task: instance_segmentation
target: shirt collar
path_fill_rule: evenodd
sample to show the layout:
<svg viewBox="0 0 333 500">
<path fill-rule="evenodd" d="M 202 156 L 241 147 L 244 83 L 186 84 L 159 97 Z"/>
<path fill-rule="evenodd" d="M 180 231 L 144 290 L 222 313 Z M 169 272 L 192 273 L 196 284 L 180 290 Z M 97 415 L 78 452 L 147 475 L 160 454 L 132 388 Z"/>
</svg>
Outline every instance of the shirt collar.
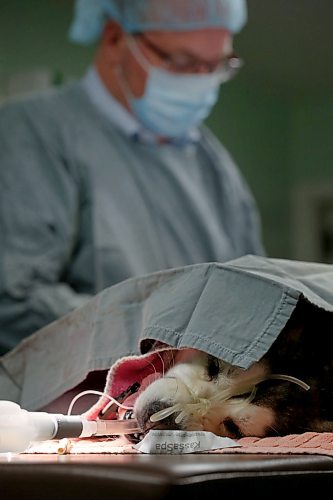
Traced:
<svg viewBox="0 0 333 500">
<path fill-rule="evenodd" d="M 107 119 L 121 131 L 135 140 L 146 143 L 156 143 L 158 138 L 150 131 L 144 128 L 135 117 L 124 108 L 112 95 L 106 88 L 101 80 L 95 67 L 91 66 L 82 79 L 82 84 L 90 99 L 99 110 Z M 183 145 L 198 142 L 200 135 L 199 129 L 191 129 L 186 136 L 178 139 L 177 138 L 169 141 L 177 145 Z"/>
</svg>

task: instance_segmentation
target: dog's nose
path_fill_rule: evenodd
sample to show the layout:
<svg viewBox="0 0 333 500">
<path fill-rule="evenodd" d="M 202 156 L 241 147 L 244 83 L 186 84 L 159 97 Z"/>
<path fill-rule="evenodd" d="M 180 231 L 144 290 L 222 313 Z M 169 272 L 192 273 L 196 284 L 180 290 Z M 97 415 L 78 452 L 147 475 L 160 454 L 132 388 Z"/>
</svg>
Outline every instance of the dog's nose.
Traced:
<svg viewBox="0 0 333 500">
<path fill-rule="evenodd" d="M 151 429 L 162 429 L 175 430 L 180 428 L 178 424 L 175 423 L 175 414 L 171 415 L 156 422 L 152 422 L 150 419 L 152 415 L 162 410 L 170 407 L 174 403 L 170 402 L 162 402 L 158 400 L 154 401 L 151 401 L 148 405 L 136 410 L 135 416 L 141 429 L 144 431 L 147 431 Z"/>
</svg>

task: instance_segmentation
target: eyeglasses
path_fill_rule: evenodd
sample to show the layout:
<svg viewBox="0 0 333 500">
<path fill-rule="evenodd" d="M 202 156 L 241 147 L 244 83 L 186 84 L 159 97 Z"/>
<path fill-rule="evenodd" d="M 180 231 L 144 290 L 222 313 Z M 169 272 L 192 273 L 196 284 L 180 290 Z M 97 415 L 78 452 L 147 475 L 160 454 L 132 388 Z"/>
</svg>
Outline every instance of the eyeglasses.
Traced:
<svg viewBox="0 0 333 500">
<path fill-rule="evenodd" d="M 178 73 L 197 73 L 201 72 L 212 73 L 220 73 L 224 82 L 234 77 L 239 70 L 243 65 L 243 61 L 235 53 L 212 62 L 199 59 L 185 53 L 177 53 L 171 54 L 165 51 L 156 45 L 143 33 L 136 33 L 135 35 L 140 39 L 142 43 L 156 55 L 157 55 L 162 62 L 164 68 L 171 72 Z"/>
</svg>

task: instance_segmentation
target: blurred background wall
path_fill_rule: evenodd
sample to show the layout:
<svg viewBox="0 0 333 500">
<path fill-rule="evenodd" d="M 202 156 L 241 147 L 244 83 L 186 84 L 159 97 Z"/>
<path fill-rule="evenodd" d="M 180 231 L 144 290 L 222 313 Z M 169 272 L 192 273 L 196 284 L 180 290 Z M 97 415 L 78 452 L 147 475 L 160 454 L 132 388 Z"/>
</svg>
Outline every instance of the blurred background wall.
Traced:
<svg viewBox="0 0 333 500">
<path fill-rule="evenodd" d="M 247 26 L 235 40 L 235 49 L 244 60 L 244 67 L 236 79 L 221 88 L 219 101 L 208 121 L 209 125 L 227 147 L 239 166 L 252 190 L 260 208 L 263 226 L 263 235 L 268 255 L 274 257 L 333 262 L 333 59 L 333 0 L 248 0 L 249 20 Z M 60 84 L 82 75 L 93 57 L 94 49 L 74 46 L 67 41 L 66 36 L 73 9 L 73 0 L 0 0 L 0 101 L 26 92 Z"/>
</svg>

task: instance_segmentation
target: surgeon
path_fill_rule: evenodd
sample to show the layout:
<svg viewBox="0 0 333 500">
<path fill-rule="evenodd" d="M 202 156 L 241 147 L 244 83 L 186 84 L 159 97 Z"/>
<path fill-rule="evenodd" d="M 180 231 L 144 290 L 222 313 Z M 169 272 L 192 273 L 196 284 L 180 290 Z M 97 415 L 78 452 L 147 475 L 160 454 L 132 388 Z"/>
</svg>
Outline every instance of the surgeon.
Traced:
<svg viewBox="0 0 333 500">
<path fill-rule="evenodd" d="M 247 15 L 245 0 L 77 0 L 69 36 L 73 42 L 83 44 L 97 43 L 96 56 L 83 78 L 59 88 L 2 106 L 0 117 L 0 354 L 10 350 L 25 337 L 81 305 L 105 288 L 132 277 L 170 268 L 211 261 L 225 261 L 247 254 L 263 254 L 259 217 L 253 197 L 229 153 L 203 123 L 217 101 L 221 84 L 233 77 L 241 64 L 233 50 L 233 37 L 245 26 Z"/>
</svg>

